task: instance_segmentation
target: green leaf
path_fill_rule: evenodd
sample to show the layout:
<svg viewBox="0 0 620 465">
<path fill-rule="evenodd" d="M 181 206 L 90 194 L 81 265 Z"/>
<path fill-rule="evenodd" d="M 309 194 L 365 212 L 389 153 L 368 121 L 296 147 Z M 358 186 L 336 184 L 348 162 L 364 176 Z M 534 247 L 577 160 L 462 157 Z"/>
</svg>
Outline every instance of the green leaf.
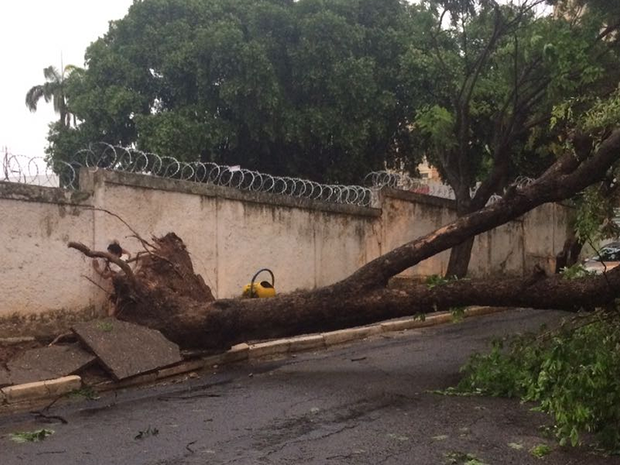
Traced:
<svg viewBox="0 0 620 465">
<path fill-rule="evenodd" d="M 530 454 L 538 458 L 543 458 L 546 456 L 551 453 L 551 449 L 548 445 L 544 444 L 539 444 L 530 449 Z"/>
<path fill-rule="evenodd" d="M 39 442 L 45 440 L 49 436 L 54 434 L 54 430 L 42 429 L 29 432 L 23 432 L 11 433 L 9 436 L 11 440 L 18 443 L 35 442 Z"/>
</svg>

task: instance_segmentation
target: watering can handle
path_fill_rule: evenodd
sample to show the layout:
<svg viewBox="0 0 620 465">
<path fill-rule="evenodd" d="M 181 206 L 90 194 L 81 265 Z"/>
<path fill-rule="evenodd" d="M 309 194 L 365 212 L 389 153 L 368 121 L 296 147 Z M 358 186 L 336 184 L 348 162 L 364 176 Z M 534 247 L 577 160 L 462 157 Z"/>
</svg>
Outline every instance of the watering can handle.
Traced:
<svg viewBox="0 0 620 465">
<path fill-rule="evenodd" d="M 267 271 L 271 276 L 272 283 L 271 283 L 275 288 L 275 278 L 273 273 L 270 269 L 264 268 L 256 272 L 254 276 L 252 278 L 250 286 L 250 297 L 251 299 L 254 295 L 254 288 L 253 286 L 255 281 L 259 274 L 263 272 L 263 271 Z"/>
</svg>

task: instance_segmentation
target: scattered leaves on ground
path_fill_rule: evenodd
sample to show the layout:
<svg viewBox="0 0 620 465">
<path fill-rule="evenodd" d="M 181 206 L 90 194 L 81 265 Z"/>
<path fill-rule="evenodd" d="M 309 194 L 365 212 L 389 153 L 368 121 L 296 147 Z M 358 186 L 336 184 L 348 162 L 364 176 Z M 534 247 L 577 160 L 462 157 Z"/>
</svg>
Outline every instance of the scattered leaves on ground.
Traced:
<svg viewBox="0 0 620 465">
<path fill-rule="evenodd" d="M 549 454 L 551 452 L 551 448 L 548 445 L 544 444 L 540 444 L 531 448 L 529 452 L 533 456 L 538 458 L 542 458 Z"/>
<path fill-rule="evenodd" d="M 519 335 L 506 341 L 497 339 L 493 342 L 491 352 L 485 355 L 475 354 L 463 369 L 465 374 L 457 387 L 457 391 L 494 396 L 517 397 L 524 401 L 536 403 L 536 410 L 550 414 L 555 423 L 549 431 L 558 439 L 561 446 L 569 445 L 576 446 L 581 443 L 581 434 L 593 433 L 598 445 L 612 451 L 620 449 L 620 410 L 615 407 L 620 404 L 620 393 L 617 374 L 620 369 L 620 327 L 617 313 L 595 312 L 577 321 L 566 321 L 560 327 L 550 331 L 543 327 L 538 334 Z"/>
<path fill-rule="evenodd" d="M 457 451 L 454 451 L 446 454 L 447 463 L 451 465 L 487 465 L 479 459 L 474 455 L 469 453 L 465 453 Z"/>
<path fill-rule="evenodd" d="M 82 387 L 84 388 L 71 391 L 68 395 L 69 397 L 86 399 L 89 400 L 97 400 L 101 397 L 97 393 L 93 388 L 89 386 Z"/>
<path fill-rule="evenodd" d="M 464 397 L 469 397 L 483 394 L 482 393 L 461 391 L 454 387 L 448 387 L 447 389 L 441 390 L 431 390 L 426 392 L 431 394 L 447 396 Z"/>
<path fill-rule="evenodd" d="M 28 432 L 19 432 L 10 434 L 10 439 L 17 443 L 36 442 L 45 440 L 47 436 L 54 434 L 55 430 L 41 429 L 36 431 Z"/>
<path fill-rule="evenodd" d="M 155 436 L 159 434 L 159 430 L 156 428 L 152 428 L 150 425 L 146 430 L 142 431 L 138 431 L 140 432 L 133 438 L 136 440 L 141 440 L 151 436 Z"/>
<path fill-rule="evenodd" d="M 458 323 L 462 321 L 465 317 L 465 307 L 453 307 L 449 309 L 449 310 L 451 314 L 453 323 Z"/>
</svg>

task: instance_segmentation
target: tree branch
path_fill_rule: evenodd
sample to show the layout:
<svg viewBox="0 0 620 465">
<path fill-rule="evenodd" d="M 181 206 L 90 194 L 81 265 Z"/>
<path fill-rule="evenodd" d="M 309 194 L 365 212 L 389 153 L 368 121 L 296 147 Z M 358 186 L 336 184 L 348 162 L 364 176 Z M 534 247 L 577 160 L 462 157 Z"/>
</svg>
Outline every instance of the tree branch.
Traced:
<svg viewBox="0 0 620 465">
<path fill-rule="evenodd" d="M 140 242 L 146 251 L 150 253 L 148 248 L 154 248 L 154 246 L 144 239 L 133 229 L 129 223 L 125 221 L 122 217 L 106 209 L 101 208 L 92 206 L 88 206 L 90 207 L 85 207 L 89 210 L 95 211 L 99 211 L 107 214 L 116 218 L 120 221 L 132 232 L 132 236 Z"/>
<path fill-rule="evenodd" d="M 607 171 L 620 157 L 620 128 L 603 141 L 594 156 L 582 162 L 572 154 L 567 154 L 557 161 L 539 178 L 529 185 L 517 191 L 515 196 L 508 199 L 503 199 L 481 210 L 462 217 L 451 223 L 435 231 L 408 243 L 374 260 L 361 268 L 350 277 L 341 282 L 342 286 L 377 287 L 385 286 L 390 278 L 425 259 L 459 244 L 471 237 L 492 229 L 517 218 L 536 207 L 545 203 L 560 201 L 569 198 L 589 185 L 604 178 Z"/>
<path fill-rule="evenodd" d="M 109 253 L 105 252 L 97 251 L 93 251 L 83 244 L 78 242 L 69 242 L 67 247 L 75 249 L 79 251 L 88 257 L 93 258 L 103 258 L 107 260 L 112 263 L 116 264 L 125 274 L 130 281 L 130 282 L 135 283 L 135 277 L 133 272 L 130 266 L 126 262 L 115 256 Z"/>
</svg>

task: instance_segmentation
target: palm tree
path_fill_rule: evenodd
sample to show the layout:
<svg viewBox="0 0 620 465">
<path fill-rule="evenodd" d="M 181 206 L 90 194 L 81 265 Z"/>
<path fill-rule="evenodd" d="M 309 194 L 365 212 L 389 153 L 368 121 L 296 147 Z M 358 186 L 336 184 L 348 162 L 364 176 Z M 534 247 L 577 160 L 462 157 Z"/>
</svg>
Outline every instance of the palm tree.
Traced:
<svg viewBox="0 0 620 465">
<path fill-rule="evenodd" d="M 70 65 L 66 65 L 60 73 L 54 66 L 46 67 L 43 71 L 46 82 L 41 85 L 34 86 L 26 93 L 25 103 L 29 110 L 34 113 L 37 109 L 37 104 L 40 99 L 44 98 L 46 102 L 53 101 L 54 111 L 60 115 L 60 125 L 65 126 L 70 126 L 71 115 L 68 110 L 65 92 L 65 82 L 70 73 L 80 68 Z"/>
</svg>

